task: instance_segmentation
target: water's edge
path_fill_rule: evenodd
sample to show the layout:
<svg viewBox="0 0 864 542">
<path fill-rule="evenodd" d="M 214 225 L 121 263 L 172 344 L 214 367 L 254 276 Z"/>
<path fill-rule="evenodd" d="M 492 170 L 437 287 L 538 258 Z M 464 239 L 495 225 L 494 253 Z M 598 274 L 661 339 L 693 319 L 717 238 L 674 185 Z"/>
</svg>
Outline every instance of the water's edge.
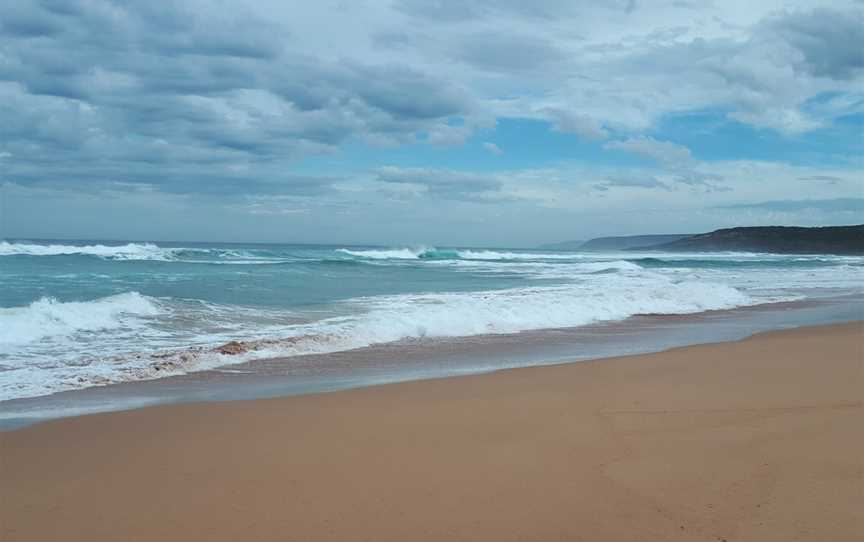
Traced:
<svg viewBox="0 0 864 542">
<path fill-rule="evenodd" d="M 63 392 L 41 397 L 0 401 L 0 431 L 12 430 L 53 419 L 176 403 L 257 399 L 327 392 L 396 382 L 482 373 L 511 368 L 565 363 L 663 351 L 677 347 L 739 340 L 760 332 L 804 326 L 864 320 L 864 296 L 853 295 L 827 299 L 775 304 L 681 316 L 636 316 L 623 321 L 564 329 L 553 329 L 505 335 L 476 336 L 457 339 L 400 342 L 335 353 L 260 360 L 213 370 L 148 381 L 132 382 Z"/>
</svg>

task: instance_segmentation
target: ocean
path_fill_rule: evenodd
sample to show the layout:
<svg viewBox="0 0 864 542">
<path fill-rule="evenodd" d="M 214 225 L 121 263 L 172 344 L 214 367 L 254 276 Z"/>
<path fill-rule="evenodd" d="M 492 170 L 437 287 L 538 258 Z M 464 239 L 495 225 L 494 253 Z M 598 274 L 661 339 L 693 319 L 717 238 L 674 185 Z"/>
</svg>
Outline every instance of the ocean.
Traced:
<svg viewBox="0 0 864 542">
<path fill-rule="evenodd" d="M 416 350 L 425 344 L 554 329 L 575 329 L 603 323 L 627 321 L 641 315 L 690 315 L 771 304 L 832 299 L 861 293 L 864 282 L 864 257 L 744 253 L 576 252 L 490 248 L 325 246 L 191 243 L 124 243 L 19 241 L 0 241 L 0 400 L 40 397 L 64 391 L 170 377 L 239 364 L 249 367 L 278 357 L 290 366 L 291 358 L 406 343 Z M 233 341 L 242 344 L 219 349 Z"/>
</svg>

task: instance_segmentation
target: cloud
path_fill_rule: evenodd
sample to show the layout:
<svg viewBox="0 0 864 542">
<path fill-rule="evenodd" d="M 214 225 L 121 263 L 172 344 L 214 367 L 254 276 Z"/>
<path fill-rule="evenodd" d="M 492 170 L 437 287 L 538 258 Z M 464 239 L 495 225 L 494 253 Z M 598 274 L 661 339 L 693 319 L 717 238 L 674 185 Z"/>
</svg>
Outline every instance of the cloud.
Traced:
<svg viewBox="0 0 864 542">
<path fill-rule="evenodd" d="M 447 147 L 465 144 L 480 127 L 494 125 L 495 117 L 535 117 L 548 121 L 553 129 L 589 140 L 639 133 L 668 113 L 718 107 L 739 121 L 788 133 L 804 133 L 861 108 L 860 101 L 847 98 L 861 75 L 860 8 L 851 7 L 773 12 L 769 5 L 744 15 L 719 7 L 658 1 L 650 11 L 626 1 L 603 4 L 557 0 L 531 2 L 476 0 L 458 3 L 405 1 L 356 7 L 308 6 L 286 10 L 276 4 L 256 7 L 228 0 L 218 5 L 202 0 L 157 7 L 144 3 L 116 3 L 105 0 L 53 2 L 10 1 L 5 4 L 0 33 L 4 45 L 0 61 L 0 113 L 2 119 L 0 151 L 10 153 L 10 172 L 18 181 L 34 182 L 44 157 L 51 156 L 45 178 L 62 169 L 76 176 L 100 179 L 159 177 L 161 168 L 175 169 L 206 182 L 207 164 L 245 168 L 249 176 L 263 176 L 279 161 L 283 170 L 304 157 L 336 153 L 349 142 L 389 147 L 421 143 Z M 836 96 L 817 111 L 802 107 L 810 98 L 832 91 Z M 314 22 L 326 16 L 336 40 L 320 40 Z M 375 21 L 371 35 L 353 31 L 352 20 Z M 694 13 L 702 14 L 706 23 L 693 24 Z M 627 13 L 638 11 L 639 22 Z"/>
<path fill-rule="evenodd" d="M 712 109 L 722 111 L 735 121 L 788 134 L 800 134 L 829 126 L 832 119 L 855 111 L 854 103 L 817 117 L 806 107 L 810 99 L 821 94 L 834 92 L 844 95 L 861 91 L 861 9 L 838 3 L 836 9 L 803 9 L 758 17 L 756 8 L 748 24 L 729 24 L 723 17 L 731 15 L 706 6 L 698 10 L 705 17 L 712 17 L 717 26 L 686 19 L 683 5 L 674 11 L 667 6 L 655 8 L 657 16 L 669 17 L 668 23 L 651 27 L 651 18 L 641 10 L 639 22 L 647 22 L 643 28 L 605 23 L 597 31 L 607 35 L 596 35 L 588 28 L 581 40 L 567 39 L 555 43 L 566 52 L 566 59 L 534 76 L 533 93 L 514 97 L 500 105 L 502 111 L 560 109 L 579 112 L 608 129 L 630 133 L 650 130 L 665 114 Z M 594 13 L 586 20 L 600 21 Z M 578 21 L 567 21 L 580 29 Z"/>
<path fill-rule="evenodd" d="M 787 12 L 770 19 L 766 25 L 800 53 L 803 58 L 803 69 L 816 76 L 842 80 L 851 80 L 864 73 L 864 10 L 859 8 L 846 11 L 821 7 L 809 12 Z"/>
<path fill-rule="evenodd" d="M 663 165 L 672 166 L 686 164 L 692 161 L 692 156 L 690 151 L 687 147 L 668 141 L 661 141 L 648 137 L 640 137 L 619 141 L 611 141 L 604 144 L 603 148 L 609 150 L 618 150 L 654 160 Z"/>
<path fill-rule="evenodd" d="M 860 198 L 836 198 L 832 199 L 777 200 L 754 203 L 741 203 L 718 206 L 715 208 L 722 209 L 751 209 L 790 212 L 797 212 L 807 210 L 816 210 L 830 212 L 864 212 L 864 199 Z M 864 220 L 864 215 L 862 215 L 860 220 Z"/>
<path fill-rule="evenodd" d="M 146 210 L 145 200 L 174 210 L 194 198 L 241 213 L 254 208 L 257 216 L 303 217 L 322 232 L 326 225 L 311 209 L 363 214 L 363 221 L 347 221 L 343 234 L 375 227 L 386 235 L 385 217 L 398 216 L 407 222 L 462 215 L 459 228 L 485 222 L 492 237 L 502 231 L 503 209 L 543 219 L 554 208 L 564 228 L 602 207 L 612 225 L 631 219 L 641 204 L 686 214 L 703 205 L 774 201 L 778 192 L 802 199 L 846 198 L 861 194 L 859 144 L 849 140 L 864 111 L 862 96 L 861 3 L 767 0 L 740 5 L 730 2 L 539 0 L 396 1 L 289 3 L 275 1 L 187 0 L 168 4 L 103 0 L 6 0 L 0 20 L 0 150 L 3 180 L 28 193 L 27 210 L 50 212 L 38 199 L 75 200 L 81 213 L 92 211 L 84 196 L 104 201 L 105 215 L 118 216 L 110 207 Z M 709 116 L 722 128 L 757 127 L 781 152 L 784 136 L 813 152 L 793 156 L 796 163 L 820 163 L 820 167 L 791 166 L 791 152 L 772 163 L 741 160 L 706 161 L 689 138 L 709 134 L 716 126 L 666 122 L 678 116 Z M 577 135 L 582 141 L 542 134 L 562 146 L 520 145 L 533 133 L 496 133 L 508 119 L 534 119 L 542 129 Z M 452 148 L 467 145 L 496 154 L 492 141 L 506 142 L 507 163 L 525 163 L 525 170 L 476 171 L 483 158 Z M 634 165 L 618 152 L 646 160 Z M 375 169 L 381 163 L 416 166 Z"/>
<path fill-rule="evenodd" d="M 445 122 L 441 122 L 432 126 L 428 131 L 426 135 L 426 141 L 433 145 L 441 147 L 448 147 L 463 145 L 473 133 L 474 129 L 470 124 L 455 125 Z"/>
<path fill-rule="evenodd" d="M 567 58 L 565 52 L 543 37 L 495 32 L 485 32 L 465 36 L 457 43 L 452 55 L 458 59 L 482 70 L 509 74 L 541 71 L 561 62 Z"/>
<path fill-rule="evenodd" d="M 525 246 L 545 242 L 575 228 L 592 236 L 658 231 L 707 231 L 720 227 L 747 224 L 829 225 L 860 222 L 861 210 L 845 211 L 822 210 L 778 211 L 761 208 L 735 209 L 719 207 L 745 203 L 775 201 L 780 193 L 800 200 L 861 199 L 860 171 L 849 167 L 794 166 L 782 163 L 738 160 L 698 163 L 699 172 L 723 178 L 726 191 L 701 190 L 696 198 L 691 187 L 675 183 L 674 174 L 650 165 L 625 167 L 609 164 L 563 163 L 544 167 L 480 172 L 467 169 L 389 167 L 338 177 L 297 177 L 292 181 L 309 192 L 279 191 L 278 179 L 260 179 L 275 184 L 228 197 L 221 188 L 208 193 L 188 193 L 184 187 L 170 193 L 144 183 L 68 183 L 61 176 L 57 182 L 22 185 L 6 182 L 2 189 L 5 200 L 4 235 L 11 237 L 103 237 L 107 234 L 119 239 L 163 239 L 364 243 L 486 244 Z M 794 182 L 798 177 L 837 176 L 837 184 Z"/>
<path fill-rule="evenodd" d="M 396 9 L 406 14 L 418 19 L 443 23 L 450 23 L 468 20 L 504 16 L 536 19 L 541 21 L 574 15 L 579 9 L 588 3 L 569 0 L 535 0 L 531 2 L 526 2 L 519 0 L 464 0 L 456 2 L 452 2 L 437 0 L 430 1 L 424 0 L 397 0 Z M 613 1 L 611 8 L 617 4 L 626 7 L 630 2 Z"/>
<path fill-rule="evenodd" d="M 499 156 L 504 154 L 504 151 L 498 147 L 495 143 L 487 142 L 483 142 L 483 148 L 489 152 L 495 155 Z"/>
<path fill-rule="evenodd" d="M 0 59 L 0 150 L 10 156 L 6 177 L 19 183 L 89 180 L 145 183 L 171 190 L 211 191 L 238 192 L 268 188 L 256 180 L 264 178 L 308 192 L 297 176 L 284 173 L 290 163 L 308 156 L 333 153 L 352 140 L 378 145 L 449 141 L 457 145 L 469 137 L 475 123 L 463 122 L 461 128 L 448 128 L 449 119 L 470 117 L 475 105 L 469 92 L 458 84 L 400 63 L 367 63 L 345 58 L 327 59 L 296 52 L 289 47 L 293 36 L 287 28 L 230 3 L 223 6 L 230 16 L 221 16 L 206 1 L 156 8 L 145 3 L 117 4 L 103 0 L 57 4 L 11 0 L 0 31 L 4 44 Z"/>
<path fill-rule="evenodd" d="M 547 115 L 556 131 L 567 133 L 574 133 L 584 139 L 591 140 L 598 140 L 608 138 L 608 133 L 601 125 L 598 121 L 587 116 L 556 108 L 545 108 L 540 112 Z"/>
<path fill-rule="evenodd" d="M 403 168 L 392 166 L 386 166 L 376 170 L 376 180 L 383 183 L 402 185 L 406 184 L 416 186 L 422 189 L 425 194 L 446 199 L 452 199 L 481 202 L 486 201 L 493 201 L 502 197 L 500 193 L 502 186 L 501 181 L 493 176 L 470 172 L 427 168 Z"/>
<path fill-rule="evenodd" d="M 669 184 L 660 183 L 653 185 L 667 189 L 675 185 L 684 185 L 694 188 L 699 188 L 705 191 L 725 191 L 731 189 L 718 184 L 724 180 L 723 176 L 706 170 L 706 164 L 698 162 L 687 147 L 673 142 L 657 140 L 650 137 L 640 137 L 617 141 L 610 141 L 603 145 L 603 149 L 622 151 L 654 161 L 660 167 L 660 171 L 666 176 Z M 607 182 L 606 186 L 612 186 L 616 184 Z"/>
<path fill-rule="evenodd" d="M 825 183 L 832 184 L 836 184 L 842 180 L 842 179 L 836 176 L 830 175 L 812 175 L 808 176 L 797 177 L 797 180 L 806 181 L 812 181 Z"/>
<path fill-rule="evenodd" d="M 595 185 L 595 188 L 605 191 L 613 187 L 645 188 L 650 189 L 658 188 L 670 191 L 670 187 L 659 180 L 650 174 L 643 173 L 641 174 L 620 174 L 607 176 L 599 183 Z"/>
</svg>

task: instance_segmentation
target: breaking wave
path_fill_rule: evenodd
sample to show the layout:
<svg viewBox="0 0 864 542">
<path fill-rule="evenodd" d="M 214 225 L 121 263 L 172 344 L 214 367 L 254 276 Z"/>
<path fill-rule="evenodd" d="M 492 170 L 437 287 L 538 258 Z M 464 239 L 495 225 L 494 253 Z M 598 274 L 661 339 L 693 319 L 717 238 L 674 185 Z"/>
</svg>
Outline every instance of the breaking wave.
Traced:
<svg viewBox="0 0 864 542">
<path fill-rule="evenodd" d="M 343 248 L 339 248 L 336 252 L 358 258 L 376 260 L 441 260 L 456 259 L 490 261 L 547 260 L 576 260 L 583 259 L 584 255 L 558 253 L 554 254 L 544 253 L 526 253 L 505 251 L 458 249 L 417 248 L 369 249 L 358 250 Z"/>
<path fill-rule="evenodd" d="M 42 298 L 24 307 L 0 308 L 0 345 L 22 345 L 54 337 L 64 337 L 80 331 L 101 331 L 142 325 L 138 318 L 157 315 L 160 310 L 155 300 L 134 292 L 128 292 L 92 301 L 82 302 L 60 302 L 53 298 Z"/>
<path fill-rule="evenodd" d="M 336 352 L 396 341 L 511 333 L 550 328 L 576 327 L 595 323 L 620 320 L 639 314 L 686 314 L 758 304 L 782 299 L 754 298 L 728 285 L 694 281 L 677 281 L 653 273 L 595 274 L 589 283 L 517 288 L 489 291 L 392 295 L 354 298 L 341 302 L 328 317 L 299 318 L 285 310 L 272 312 L 251 307 L 197 303 L 190 309 L 190 301 L 152 298 L 131 292 L 85 302 L 62 302 L 43 298 L 25 307 L 0 309 L 0 354 L 7 371 L 0 370 L 0 397 L 9 398 L 42 395 L 64 390 L 125 381 L 143 380 L 207 369 L 223 365 L 271 357 Z M 228 356 L 219 346 L 233 340 L 241 342 Z M 108 355 L 105 349 L 113 344 L 119 346 Z M 129 353 L 130 344 L 141 350 Z M 32 348 L 30 358 L 21 353 Z M 48 367 L 44 359 L 56 360 Z"/>
<path fill-rule="evenodd" d="M 129 243 L 121 245 L 92 244 L 88 245 L 46 244 L 0 241 L 0 256 L 90 256 L 113 261 L 134 261 L 138 260 L 207 264 L 258 265 L 316 261 L 327 263 L 341 260 L 299 257 L 294 250 L 278 249 L 247 249 L 164 247 L 151 243 Z M 358 262 L 380 260 L 405 260 L 444 261 L 450 260 L 491 261 L 578 261 L 586 259 L 585 255 L 574 253 L 517 252 L 475 249 L 446 249 L 419 247 L 413 248 L 360 249 L 339 248 L 334 251 L 341 256 L 347 256 Z"/>
<path fill-rule="evenodd" d="M 577 254 L 557 253 L 535 253 L 509 252 L 503 252 L 488 250 L 461 250 L 458 253 L 461 258 L 475 260 L 576 260 L 583 259 L 584 255 Z"/>
<path fill-rule="evenodd" d="M 591 255 L 534 250 L 409 248 L 346 248 L 287 245 L 248 245 L 165 247 L 150 243 L 104 244 L 44 244 L 0 241 L 0 266 L 1 281 L 11 286 L 2 302 L 22 306 L 0 307 L 0 400 L 43 395 L 64 390 L 185 373 L 259 359 L 343 351 L 385 343 L 575 327 L 624 319 L 639 314 L 685 314 L 862 290 L 864 260 L 860 257 L 741 254 L 608 253 Z M 265 270 L 241 266 L 285 263 Z M 127 263 L 131 260 L 153 260 L 153 265 Z M 90 301 L 69 301 L 70 292 Z"/>
<path fill-rule="evenodd" d="M 292 260 L 284 255 L 275 254 L 266 250 L 252 250 L 205 248 L 161 247 L 151 243 L 129 243 L 122 245 L 105 245 L 101 244 L 83 245 L 43 244 L 0 241 L 0 256 L 90 256 L 113 261 L 153 261 L 214 264 L 252 265 L 285 263 Z"/>
<path fill-rule="evenodd" d="M 130 243 L 123 245 L 74 245 L 52 244 L 48 245 L 28 243 L 11 243 L 3 240 L 0 244 L 0 256 L 26 255 L 31 256 L 89 255 L 107 259 L 124 260 L 165 260 L 170 259 L 177 249 L 165 249 L 151 243 Z"/>
<path fill-rule="evenodd" d="M 354 257 L 377 260 L 396 259 L 421 259 L 435 251 L 423 248 L 411 249 L 407 248 L 401 249 L 384 249 L 354 250 L 344 248 L 340 248 L 335 252 Z"/>
<path fill-rule="evenodd" d="M 350 302 L 366 310 L 358 318 L 349 321 L 323 322 L 327 334 L 356 340 L 358 346 L 416 338 L 465 336 L 508 333 L 548 328 L 574 327 L 599 322 L 617 320 L 640 314 L 682 314 L 737 307 L 756 303 L 749 296 L 734 288 L 725 285 L 687 281 L 675 283 L 659 276 L 651 280 L 623 280 L 618 276 L 600 276 L 595 284 L 519 288 L 495 291 L 428 294 L 410 294 L 357 299 Z"/>
</svg>

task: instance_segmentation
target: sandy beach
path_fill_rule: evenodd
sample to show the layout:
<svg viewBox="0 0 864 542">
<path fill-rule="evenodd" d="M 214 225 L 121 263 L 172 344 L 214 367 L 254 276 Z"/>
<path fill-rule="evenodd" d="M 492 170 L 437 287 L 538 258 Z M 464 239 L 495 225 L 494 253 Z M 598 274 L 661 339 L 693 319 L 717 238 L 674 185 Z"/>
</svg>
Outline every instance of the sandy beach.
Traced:
<svg viewBox="0 0 864 542">
<path fill-rule="evenodd" d="M 0 530 L 2 541 L 116 540 L 355 540 L 730 541 L 860 540 L 864 531 L 864 432 L 862 428 L 864 329 L 861 322 L 760 334 L 744 341 L 682 348 L 661 353 L 389 385 L 325 394 L 264 400 L 175 405 L 61 420 L 0 434 Z"/>
</svg>

